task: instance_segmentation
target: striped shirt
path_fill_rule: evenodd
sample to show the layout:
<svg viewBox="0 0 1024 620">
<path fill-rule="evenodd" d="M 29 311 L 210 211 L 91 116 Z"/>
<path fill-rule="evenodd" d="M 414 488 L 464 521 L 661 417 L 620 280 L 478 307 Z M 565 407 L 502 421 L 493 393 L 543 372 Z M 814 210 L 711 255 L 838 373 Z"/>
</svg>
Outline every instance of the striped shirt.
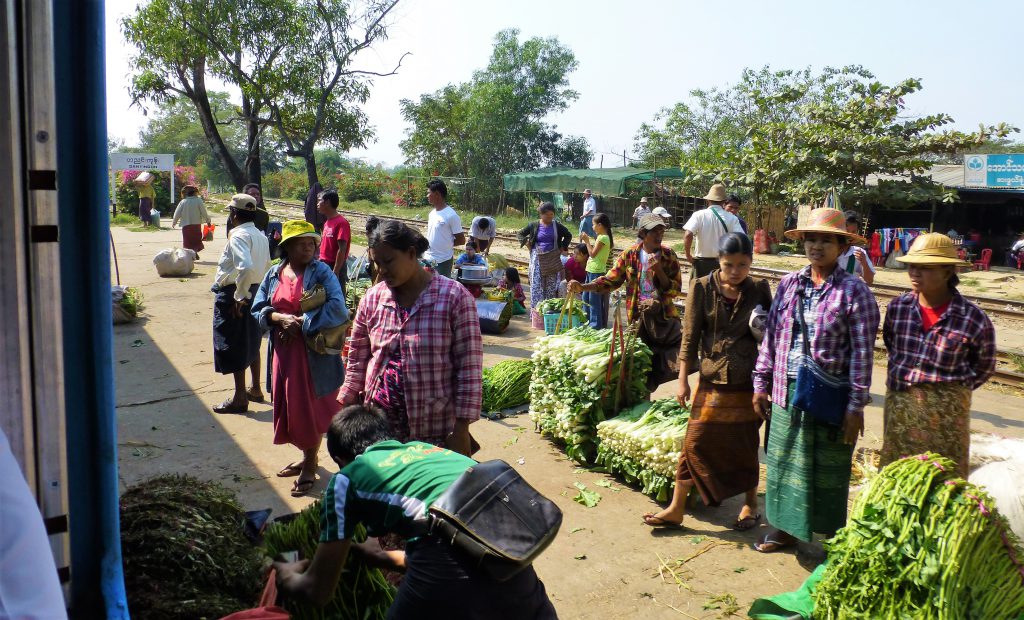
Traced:
<svg viewBox="0 0 1024 620">
<path fill-rule="evenodd" d="M 967 300 L 958 292 L 954 292 L 948 308 L 933 326 L 927 332 L 923 328 L 918 295 L 908 292 L 889 302 L 883 330 L 883 339 L 889 354 L 887 388 L 893 390 L 905 390 L 913 385 L 927 383 L 962 382 L 976 389 L 988 380 L 995 370 L 995 330 L 987 315 L 975 304 Z"/>
<path fill-rule="evenodd" d="M 475 461 L 467 457 L 436 446 L 419 442 L 402 443 L 390 439 L 372 445 L 331 478 L 324 492 L 320 542 L 327 542 L 350 539 L 359 523 L 366 527 L 370 536 L 380 536 L 393 532 L 408 539 L 425 534 L 429 524 L 428 509 Z"/>
<path fill-rule="evenodd" d="M 861 414 L 869 399 L 874 345 L 880 319 L 877 303 L 868 286 L 860 279 L 836 268 L 821 288 L 810 346 L 811 357 L 828 373 L 837 377 L 848 377 L 851 388 L 850 400 L 847 406 L 847 413 Z M 788 274 L 780 283 L 766 321 L 764 336 L 753 375 L 755 393 L 769 393 L 773 403 L 784 408 L 788 402 L 788 376 L 789 356 L 794 340 L 793 331 L 798 328 L 794 311 L 811 276 L 809 265 L 800 271 Z"/>
<path fill-rule="evenodd" d="M 435 276 L 407 313 L 401 310 L 386 282 L 381 282 L 370 288 L 360 302 L 349 341 L 350 349 L 345 379 L 339 398 L 343 400 L 363 394 L 364 403 L 372 396 L 394 349 L 399 347 L 402 363 L 402 386 L 411 440 L 441 441 L 454 430 L 456 419 L 475 421 L 480 417 L 482 397 L 482 344 L 479 320 L 475 301 L 463 285 L 449 278 Z"/>
</svg>

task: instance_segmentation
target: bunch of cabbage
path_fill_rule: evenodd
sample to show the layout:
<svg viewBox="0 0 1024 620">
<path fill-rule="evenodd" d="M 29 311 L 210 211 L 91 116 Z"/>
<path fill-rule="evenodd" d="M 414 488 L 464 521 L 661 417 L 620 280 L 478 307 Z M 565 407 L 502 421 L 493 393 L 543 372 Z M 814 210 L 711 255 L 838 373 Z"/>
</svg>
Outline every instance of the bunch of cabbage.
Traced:
<svg viewBox="0 0 1024 620">
<path fill-rule="evenodd" d="M 651 495 L 660 501 L 667 500 L 674 481 L 675 472 L 689 420 L 689 410 L 679 405 L 675 399 L 669 398 L 647 403 L 642 403 L 609 420 L 599 423 L 596 429 L 599 440 L 597 461 L 611 472 L 622 476 L 628 482 L 641 484 L 644 493 Z"/>
<path fill-rule="evenodd" d="M 630 341 L 621 337 L 614 356 L 610 355 L 613 336 L 612 330 L 594 330 L 587 326 L 581 326 L 564 333 L 539 339 L 535 345 L 533 357 L 534 368 L 530 386 L 531 417 L 540 432 L 565 442 L 567 456 L 581 462 L 591 461 L 596 453 L 596 425 L 614 411 L 618 396 L 621 365 L 625 358 L 629 375 L 624 400 L 631 402 L 648 397 L 644 381 L 651 364 L 649 349 L 636 338 Z M 612 366 L 610 383 L 608 365 L 611 357 Z M 623 356 L 622 351 L 624 342 L 630 342 Z"/>
</svg>

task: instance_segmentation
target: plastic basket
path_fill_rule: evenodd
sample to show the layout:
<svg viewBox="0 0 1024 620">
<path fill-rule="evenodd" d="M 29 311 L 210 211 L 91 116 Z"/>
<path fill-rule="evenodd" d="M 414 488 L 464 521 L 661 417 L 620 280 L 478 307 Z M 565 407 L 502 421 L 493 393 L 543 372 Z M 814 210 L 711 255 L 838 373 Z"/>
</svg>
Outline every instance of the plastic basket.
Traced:
<svg viewBox="0 0 1024 620">
<path fill-rule="evenodd" d="M 559 313 L 545 313 L 543 316 L 545 335 L 554 335 L 558 325 Z M 573 316 L 571 320 L 571 327 L 579 327 L 582 323 L 581 319 L 577 316 Z M 566 320 L 568 317 L 562 319 L 561 331 L 565 331 L 570 328 L 566 325 Z"/>
</svg>

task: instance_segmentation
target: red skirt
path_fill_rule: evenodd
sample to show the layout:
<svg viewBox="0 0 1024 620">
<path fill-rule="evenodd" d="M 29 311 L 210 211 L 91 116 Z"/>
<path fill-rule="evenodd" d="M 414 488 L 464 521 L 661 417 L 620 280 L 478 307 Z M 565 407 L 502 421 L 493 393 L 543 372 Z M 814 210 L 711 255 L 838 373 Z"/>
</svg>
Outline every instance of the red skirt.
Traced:
<svg viewBox="0 0 1024 620">
<path fill-rule="evenodd" d="M 182 227 L 182 244 L 184 248 L 194 250 L 197 254 L 205 248 L 202 238 L 202 228 L 200 224 L 190 224 Z"/>
</svg>

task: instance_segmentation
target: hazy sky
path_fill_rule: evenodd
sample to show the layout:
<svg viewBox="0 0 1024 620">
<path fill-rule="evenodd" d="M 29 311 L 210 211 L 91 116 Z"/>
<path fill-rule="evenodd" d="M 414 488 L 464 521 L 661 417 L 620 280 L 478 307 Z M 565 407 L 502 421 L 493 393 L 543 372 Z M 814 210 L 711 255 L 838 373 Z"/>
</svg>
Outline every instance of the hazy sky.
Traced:
<svg viewBox="0 0 1024 620">
<path fill-rule="evenodd" d="M 1024 129 L 1024 83 L 1018 77 L 1017 45 L 1024 20 L 1024 2 L 887 0 L 858 2 L 734 0 L 730 2 L 567 0 L 499 2 L 484 0 L 403 0 L 397 8 L 389 39 L 364 55 L 362 67 L 379 71 L 410 51 L 397 76 L 377 79 L 365 111 L 376 130 L 377 142 L 350 154 L 390 165 L 403 161 L 398 144 L 407 128 L 400 115 L 399 102 L 468 78 L 487 63 L 495 33 L 506 27 L 520 28 L 522 37 L 555 36 L 574 51 L 580 67 L 571 77 L 571 85 L 581 96 L 567 111 L 551 119 L 562 133 L 585 136 L 605 166 L 621 165 L 623 148 L 631 152 L 636 129 L 662 108 L 686 98 L 689 90 L 735 83 L 744 67 L 798 68 L 862 64 L 887 84 L 912 76 L 923 79 L 924 90 L 908 101 L 910 113 L 920 115 L 944 112 L 953 116 L 959 129 L 972 130 L 979 123 L 1007 122 Z M 109 134 L 135 145 L 146 118 L 130 104 L 126 89 L 131 49 L 122 39 L 117 21 L 136 7 L 136 0 L 107 0 L 107 93 Z"/>
</svg>

